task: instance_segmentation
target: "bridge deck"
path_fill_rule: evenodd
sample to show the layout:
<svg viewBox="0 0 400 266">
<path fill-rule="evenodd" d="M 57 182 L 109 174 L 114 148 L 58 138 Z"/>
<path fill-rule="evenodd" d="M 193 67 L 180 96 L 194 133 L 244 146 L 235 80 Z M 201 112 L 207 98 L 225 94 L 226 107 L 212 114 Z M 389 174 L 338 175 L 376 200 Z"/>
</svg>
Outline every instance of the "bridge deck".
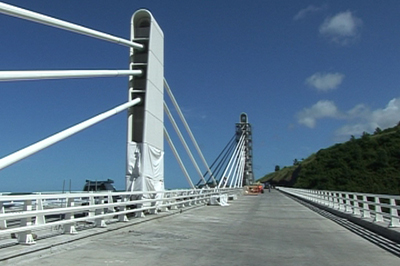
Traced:
<svg viewBox="0 0 400 266">
<path fill-rule="evenodd" d="M 244 196 L 227 207 L 202 207 L 176 215 L 163 218 L 77 241 L 67 246 L 58 248 L 58 252 L 41 254 L 40 265 L 164 265 L 220 265 L 350 265 L 400 265 L 400 258 L 384 250 L 297 202 L 275 191 L 257 196 Z M 32 265 L 33 260 L 22 262 Z"/>
</svg>

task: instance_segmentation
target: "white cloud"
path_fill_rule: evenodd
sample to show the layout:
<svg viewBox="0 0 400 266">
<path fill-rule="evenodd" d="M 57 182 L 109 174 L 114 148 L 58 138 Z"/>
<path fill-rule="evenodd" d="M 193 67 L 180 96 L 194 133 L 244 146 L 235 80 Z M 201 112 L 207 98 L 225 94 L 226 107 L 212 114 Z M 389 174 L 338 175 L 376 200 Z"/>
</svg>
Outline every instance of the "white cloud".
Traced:
<svg viewBox="0 0 400 266">
<path fill-rule="evenodd" d="M 359 105 L 354 108 L 348 112 L 347 120 L 352 121 L 356 120 L 351 124 L 346 125 L 340 128 L 336 132 L 337 136 L 361 135 L 364 131 L 368 132 L 372 132 L 378 127 L 382 129 L 395 126 L 400 120 L 400 98 L 395 98 L 390 100 L 386 107 L 382 109 L 377 109 L 372 111 L 364 105 Z"/>
<path fill-rule="evenodd" d="M 298 123 L 303 124 L 308 127 L 310 128 L 314 128 L 316 124 L 316 120 L 319 119 L 328 117 L 335 118 L 339 116 L 339 113 L 337 108 L 333 101 L 322 100 L 315 103 L 312 107 L 303 109 L 302 111 L 297 114 L 298 119 Z"/>
<path fill-rule="evenodd" d="M 306 84 L 315 88 L 318 90 L 322 91 L 326 91 L 330 90 L 335 89 L 341 84 L 345 76 L 344 74 L 338 73 L 320 73 L 318 72 L 306 79 Z"/>
<path fill-rule="evenodd" d="M 304 18 L 310 13 L 318 12 L 322 10 L 326 9 L 326 7 L 328 6 L 324 5 L 320 7 L 317 7 L 313 5 L 311 5 L 306 8 L 300 10 L 293 18 L 293 20 L 299 20 Z"/>
<path fill-rule="evenodd" d="M 325 100 L 318 102 L 309 108 L 305 108 L 297 114 L 298 122 L 310 128 L 314 128 L 318 119 L 327 118 L 346 120 L 346 124 L 334 132 L 336 136 L 341 137 L 355 135 L 361 135 L 364 131 L 372 133 L 377 127 L 384 129 L 395 126 L 400 120 L 400 97 L 398 98 L 394 98 L 388 102 L 388 104 L 383 108 L 379 108 L 375 110 L 371 110 L 365 104 L 359 104 L 345 112 L 341 112 L 336 106 L 334 102 Z"/>
<path fill-rule="evenodd" d="M 319 30 L 320 34 L 324 35 L 332 41 L 342 45 L 346 45 L 351 43 L 358 38 L 363 24 L 362 20 L 356 17 L 350 11 L 346 11 L 337 14 L 336 16 L 326 18 L 322 25 L 320 26 Z"/>
<path fill-rule="evenodd" d="M 353 108 L 348 111 L 347 112 L 347 118 L 350 119 L 357 118 L 368 117 L 369 113 L 369 111 L 368 107 L 363 104 L 358 104 Z"/>
</svg>

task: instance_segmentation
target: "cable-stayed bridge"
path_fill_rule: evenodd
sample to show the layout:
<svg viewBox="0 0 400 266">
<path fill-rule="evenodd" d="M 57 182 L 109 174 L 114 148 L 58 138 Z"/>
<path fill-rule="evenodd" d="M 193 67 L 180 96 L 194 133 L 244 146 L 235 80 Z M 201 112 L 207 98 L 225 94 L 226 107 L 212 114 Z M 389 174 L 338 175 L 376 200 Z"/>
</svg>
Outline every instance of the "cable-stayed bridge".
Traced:
<svg viewBox="0 0 400 266">
<path fill-rule="evenodd" d="M 268 247 L 268 237 L 272 236 L 271 241 L 275 246 L 271 250 L 284 249 L 278 239 L 290 240 L 290 234 L 294 235 L 297 227 L 302 231 L 296 241 L 306 240 L 310 246 L 315 239 L 310 236 L 315 228 L 296 222 L 296 219 L 315 220 L 310 211 L 304 216 L 304 208 L 275 191 L 254 197 L 240 198 L 247 192 L 244 187 L 254 184 L 251 125 L 245 113 L 240 114 L 234 134 L 215 161 L 209 166 L 164 76 L 164 34 L 149 10 L 138 10 L 133 14 L 131 24 L 131 36 L 129 40 L 13 6 L 0 2 L 0 13 L 25 19 L 129 47 L 129 69 L 113 70 L 66 70 L 0 71 L 0 81 L 16 82 L 30 80 L 109 77 L 121 76 L 129 79 L 127 91 L 128 98 L 126 102 L 0 159 L 0 170 L 10 166 L 42 150 L 103 121 L 120 112 L 127 111 L 127 145 L 125 191 L 120 192 L 106 191 L 88 191 L 61 193 L 38 193 L 26 195 L 16 195 L 4 194 L 0 196 L 0 232 L 4 251 L 3 262 L 12 261 L 29 253 L 48 249 L 84 238 L 122 229 L 140 221 L 176 214 L 188 209 L 199 210 L 198 214 L 204 218 L 187 216 L 187 230 L 202 231 L 199 227 L 190 227 L 190 221 L 200 223 L 199 219 L 205 219 L 202 227 L 205 231 L 215 226 L 220 231 L 212 232 L 206 242 L 192 240 L 188 244 L 202 243 L 199 248 L 227 239 L 233 246 L 229 248 L 218 245 L 206 250 L 218 250 L 209 257 L 233 256 L 221 264 L 257 265 L 262 257 L 260 253 Z M 369 260 L 368 256 L 374 248 L 368 247 L 365 259 L 373 263 L 386 258 L 387 265 L 395 265 L 400 253 L 398 232 L 392 228 L 400 227 L 398 213 L 400 197 L 351 193 L 295 190 L 280 188 L 285 192 L 299 199 L 338 211 L 365 222 L 370 229 L 383 235 L 390 240 L 380 240 L 381 247 L 390 246 L 385 254 L 376 255 L 375 260 Z M 164 138 L 171 148 L 190 189 L 164 190 Z M 287 253 L 278 253 L 284 264 L 275 261 L 273 265 L 305 265 L 304 258 L 309 264 L 325 262 L 325 257 L 320 258 L 309 247 L 303 255 L 300 242 L 297 248 L 288 248 Z M 202 164 L 198 164 L 164 98 L 166 91 Z M 180 155 L 163 123 L 165 113 L 187 154 Z M 239 198 L 237 206 L 232 205 L 233 212 L 222 210 L 208 212 L 198 206 L 208 205 L 229 206 L 231 201 Z M 165 237 L 142 237 L 143 232 L 132 236 L 142 240 L 168 239 L 166 232 L 173 229 L 162 228 Z M 191 160 L 197 176 L 191 176 L 181 157 L 186 156 Z M 128 265 L 130 261 L 122 255 L 123 260 L 111 259 L 108 264 L 124 263 Z M 329 245 L 320 240 L 319 244 L 326 244 L 328 249 L 338 245 L 334 240 Z M 190 239 L 188 231 L 185 236 L 173 235 L 179 240 Z M 329 225 L 318 229 L 318 234 L 330 229 Z M 268 252 L 268 258 L 274 261 L 274 253 Z M 356 258 L 352 252 L 344 252 L 352 259 Z M 334 254 L 342 254 L 343 249 L 338 247 Z M 204 260 L 200 265 L 211 265 L 209 260 Z M 278 222 L 265 225 L 269 218 Z M 298 217 L 289 215 L 301 209 Z M 169 265 L 188 264 L 190 260 L 185 261 Z M 17 244 L 24 244 L 28 246 L 25 251 L 18 248 L 25 246 Z M 92 258 L 87 263 L 95 264 L 96 258 Z M 238 251 L 244 252 L 238 261 Z M 255 247 L 253 242 L 266 247 Z M 364 248 L 355 241 L 357 248 Z M 275 215 L 267 215 L 271 209 Z M 283 223 L 288 228 L 280 228 Z M 152 246 L 160 246 L 161 241 Z M 343 265 L 338 262 L 330 265 Z M 178 221 L 169 220 L 173 224 Z"/>
</svg>

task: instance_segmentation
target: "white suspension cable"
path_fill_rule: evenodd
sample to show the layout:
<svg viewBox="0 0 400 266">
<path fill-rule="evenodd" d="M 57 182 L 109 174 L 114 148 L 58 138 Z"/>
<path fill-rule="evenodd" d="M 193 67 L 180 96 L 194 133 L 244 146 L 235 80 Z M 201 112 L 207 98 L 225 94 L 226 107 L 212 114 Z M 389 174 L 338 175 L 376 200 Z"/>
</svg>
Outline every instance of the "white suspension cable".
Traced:
<svg viewBox="0 0 400 266">
<path fill-rule="evenodd" d="M 221 188 L 222 183 L 224 184 L 223 187 L 225 187 L 226 183 L 228 178 L 225 179 L 227 171 L 230 169 L 230 164 L 231 166 L 232 161 L 236 155 L 237 151 L 238 151 L 239 147 L 241 147 L 243 141 L 245 136 L 246 135 L 242 134 L 237 145 L 236 146 L 233 154 L 230 159 L 226 168 L 218 185 L 218 188 Z"/>
<path fill-rule="evenodd" d="M 235 188 L 238 187 L 242 187 L 243 178 L 244 174 L 245 158 L 245 153 L 243 153 L 241 160 L 241 167 L 239 173 L 239 177 L 237 182 L 235 186 Z"/>
<path fill-rule="evenodd" d="M 235 180 L 232 187 L 235 188 L 237 187 L 237 184 L 240 178 L 240 174 L 242 165 L 242 156 L 241 154 L 240 159 L 238 164 L 238 168 L 237 171 L 235 175 Z"/>
<path fill-rule="evenodd" d="M 164 86 L 174 106 L 177 111 L 179 116 L 187 131 L 198 153 L 212 180 L 214 185 L 217 185 L 216 181 L 210 168 L 203 155 L 199 146 L 182 112 L 170 88 L 166 80 L 164 78 Z"/>
<path fill-rule="evenodd" d="M 95 30 L 78 25 L 38 13 L 7 4 L 0 2 L 0 13 L 6 14 L 12 16 L 32 21 L 54 27 L 74 32 L 85 35 L 104 40 L 112 42 L 126 46 L 138 49 L 142 49 L 145 47 L 141 44 L 137 43 Z"/>
<path fill-rule="evenodd" d="M 25 158 L 56 143 L 93 125 L 114 115 L 118 113 L 139 103 L 141 100 L 140 98 L 136 98 L 136 99 L 118 106 L 110 110 L 96 116 L 78 124 L 60 132 L 53 135 L 47 138 L 29 146 L 0 159 L 0 170 Z"/>
<path fill-rule="evenodd" d="M 190 158 L 197 172 L 202 180 L 203 180 L 204 184 L 206 184 L 206 182 L 199 168 L 197 163 L 194 158 L 186 142 L 177 125 L 168 107 L 164 101 L 164 110 L 166 113 L 181 141 L 181 142 Z"/>
<path fill-rule="evenodd" d="M 238 161 L 240 158 L 240 153 L 242 152 L 244 144 L 244 138 L 242 142 L 238 147 L 237 151 L 233 158 L 233 162 L 232 163 L 228 174 L 227 175 L 228 178 L 225 180 L 224 187 L 225 188 L 229 179 L 230 179 L 232 183 L 235 173 L 236 169 L 238 165 Z"/>
<path fill-rule="evenodd" d="M 230 188 L 232 188 L 232 186 L 235 186 L 239 177 L 240 170 L 241 164 L 242 166 L 242 161 L 244 150 L 244 146 L 243 144 L 239 154 L 238 155 L 238 159 L 236 164 L 235 171 L 233 173 L 233 177 L 230 184 L 229 185 Z"/>
<path fill-rule="evenodd" d="M 238 154 L 237 159 L 234 165 L 235 167 L 229 186 L 231 189 L 233 185 L 235 183 L 236 183 L 238 176 L 239 169 L 241 162 L 242 155 L 244 151 L 244 145 L 242 145 L 242 146 L 239 153 Z"/>
<path fill-rule="evenodd" d="M 196 189 L 181 159 L 170 137 L 165 127 L 164 128 L 164 135 L 168 142 L 170 147 L 173 152 L 174 155 L 177 160 L 179 165 L 185 176 L 188 182 L 192 189 Z"/>
<path fill-rule="evenodd" d="M 50 79 L 73 78 L 100 77 L 113 77 L 133 75 L 141 75 L 143 70 L 38 70 L 36 71 L 0 71 L 0 81 L 8 81 L 31 80 Z"/>
</svg>

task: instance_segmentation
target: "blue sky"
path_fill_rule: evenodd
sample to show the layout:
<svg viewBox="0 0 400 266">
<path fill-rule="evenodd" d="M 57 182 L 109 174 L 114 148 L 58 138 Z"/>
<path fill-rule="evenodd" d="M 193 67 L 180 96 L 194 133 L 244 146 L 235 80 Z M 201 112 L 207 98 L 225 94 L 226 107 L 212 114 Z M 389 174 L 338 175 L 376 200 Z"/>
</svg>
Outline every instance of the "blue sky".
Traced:
<svg viewBox="0 0 400 266">
<path fill-rule="evenodd" d="M 255 174 L 258 178 L 274 170 L 275 165 L 291 165 L 294 159 L 305 158 L 318 150 L 349 139 L 351 135 L 358 136 L 364 131 L 373 132 L 376 127 L 387 128 L 400 122 L 400 76 L 398 72 L 400 68 L 400 2 L 396 0 L 376 1 L 237 1 L 195 1 L 73 0 L 65 1 L 43 0 L 9 0 L 4 2 L 65 20 L 128 39 L 131 14 L 139 8 L 149 8 L 165 34 L 165 76 L 187 119 L 207 160 L 210 164 L 232 136 L 241 112 L 246 112 L 253 127 L 254 157 Z M 0 82 L 0 158 L 68 127 L 125 102 L 127 97 L 127 78 L 108 78 L 9 82 Z M 82 189 L 85 179 L 100 180 L 114 178 L 117 189 L 124 189 L 126 128 L 126 113 L 122 113 L 1 171 L 1 191 L 22 191 L 61 190 L 63 182 L 71 181 L 73 190 Z M 59 69 L 127 69 L 129 48 L 0 14 L 0 70 Z M 165 182 L 168 188 L 186 187 L 187 183 L 166 143 Z M 195 183 L 198 179 L 194 170 L 190 170 Z"/>
</svg>

